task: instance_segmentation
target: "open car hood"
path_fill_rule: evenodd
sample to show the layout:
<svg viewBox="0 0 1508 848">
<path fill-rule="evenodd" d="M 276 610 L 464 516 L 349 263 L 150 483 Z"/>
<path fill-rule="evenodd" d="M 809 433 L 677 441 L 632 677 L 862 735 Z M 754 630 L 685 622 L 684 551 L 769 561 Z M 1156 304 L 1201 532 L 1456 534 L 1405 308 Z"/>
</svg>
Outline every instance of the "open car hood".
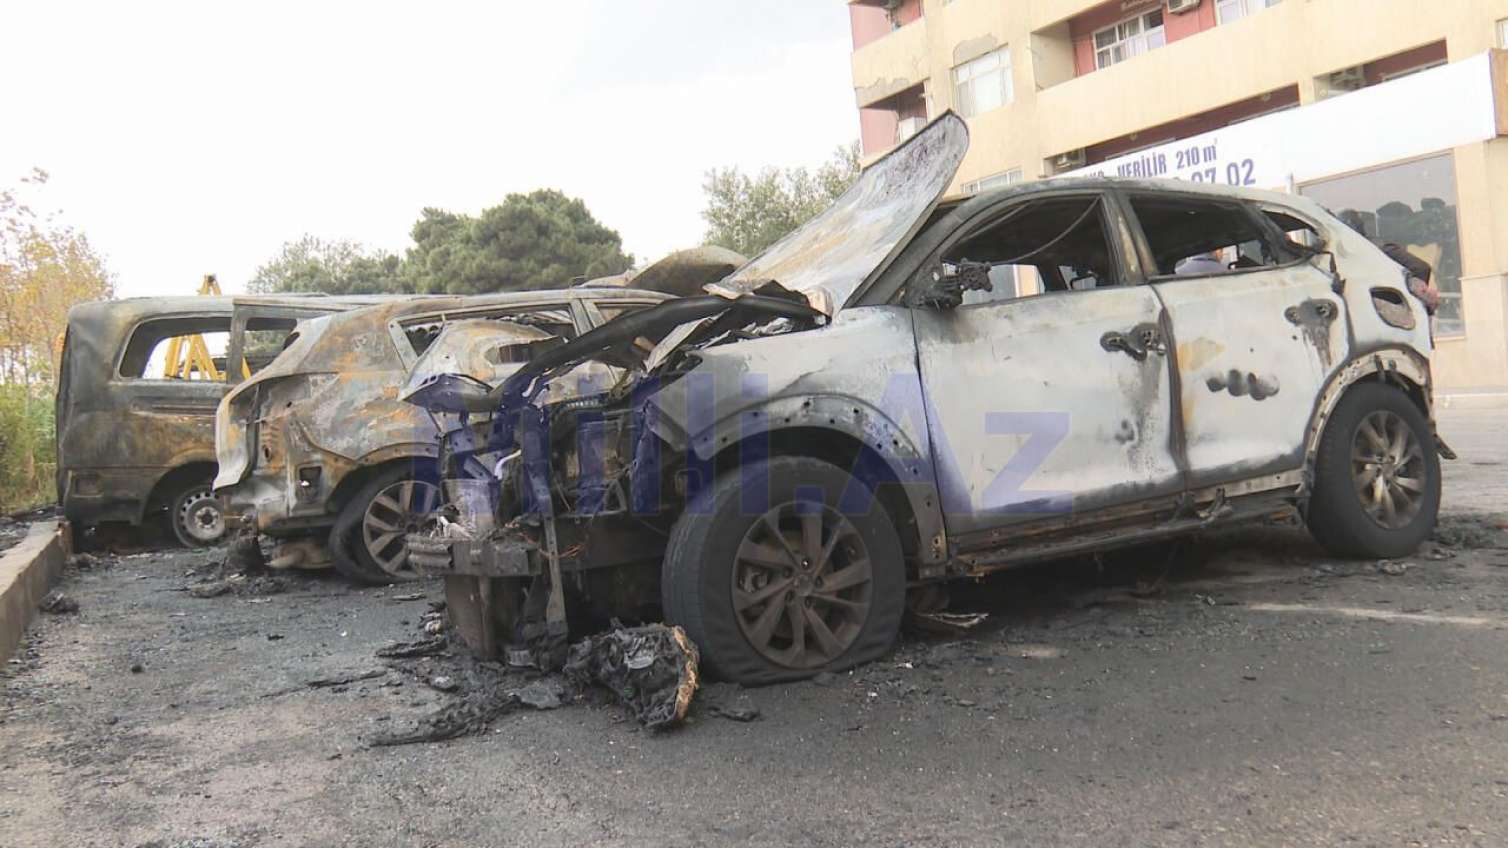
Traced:
<svg viewBox="0 0 1508 848">
<path fill-rule="evenodd" d="M 804 296 L 813 308 L 833 318 L 854 293 L 884 270 L 907 241 L 921 228 L 952 180 L 969 146 L 969 136 L 965 121 L 949 110 L 907 141 L 868 168 L 832 206 L 773 245 L 727 277 L 704 288 L 710 293 L 737 298 L 772 283 Z"/>
</svg>

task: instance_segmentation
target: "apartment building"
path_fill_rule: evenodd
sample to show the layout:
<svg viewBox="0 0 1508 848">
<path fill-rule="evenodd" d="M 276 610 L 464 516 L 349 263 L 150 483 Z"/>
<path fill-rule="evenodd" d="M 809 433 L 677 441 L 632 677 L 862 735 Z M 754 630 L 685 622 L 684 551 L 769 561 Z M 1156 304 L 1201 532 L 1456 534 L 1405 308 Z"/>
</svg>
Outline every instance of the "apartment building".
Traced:
<svg viewBox="0 0 1508 848">
<path fill-rule="evenodd" d="M 967 118 L 973 143 L 951 191 L 957 195 L 1052 176 L 1095 174 L 1176 178 L 1264 188 L 1311 195 L 1377 239 L 1398 242 L 1432 263 L 1444 299 L 1436 322 L 1438 386 L 1447 391 L 1508 388 L 1508 52 L 1508 0 L 848 0 L 853 36 L 852 68 L 865 161 L 879 157 L 947 108 Z"/>
</svg>

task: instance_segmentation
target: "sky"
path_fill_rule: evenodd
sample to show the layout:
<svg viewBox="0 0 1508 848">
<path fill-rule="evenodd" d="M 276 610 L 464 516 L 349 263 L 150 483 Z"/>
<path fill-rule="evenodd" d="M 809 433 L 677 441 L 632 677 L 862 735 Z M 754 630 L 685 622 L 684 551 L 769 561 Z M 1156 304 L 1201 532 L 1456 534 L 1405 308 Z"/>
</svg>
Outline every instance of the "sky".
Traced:
<svg viewBox="0 0 1508 848">
<path fill-rule="evenodd" d="M 401 254 L 412 224 L 426 205 L 473 214 L 513 193 L 553 187 L 583 199 L 599 220 L 617 230 L 640 264 L 701 240 L 702 176 L 713 167 L 815 166 L 859 134 L 848 60 L 851 49 L 846 5 L 838 0 L 504 0 L 489 2 L 87 2 L 11 0 L 0 5 L 0 78 L 7 82 L 0 128 L 0 184 L 13 186 L 35 166 L 51 173 L 46 189 L 29 199 L 80 230 L 104 253 L 121 296 L 193 293 L 203 273 L 216 273 L 226 291 L 240 291 L 257 267 L 301 234 L 348 239 Z"/>
</svg>

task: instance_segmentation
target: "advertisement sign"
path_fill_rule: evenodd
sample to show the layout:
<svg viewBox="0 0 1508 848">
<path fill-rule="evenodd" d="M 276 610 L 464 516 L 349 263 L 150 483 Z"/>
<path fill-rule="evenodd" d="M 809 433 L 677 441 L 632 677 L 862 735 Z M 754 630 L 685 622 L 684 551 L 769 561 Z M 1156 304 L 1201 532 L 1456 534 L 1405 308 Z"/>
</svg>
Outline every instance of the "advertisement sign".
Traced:
<svg viewBox="0 0 1508 848">
<path fill-rule="evenodd" d="M 1121 156 L 1059 176 L 1105 176 L 1129 178 L 1166 178 L 1269 189 L 1433 153 L 1496 137 L 1497 129 L 1490 54 L 1484 53 L 1465 60 L 1320 101 Z"/>
</svg>

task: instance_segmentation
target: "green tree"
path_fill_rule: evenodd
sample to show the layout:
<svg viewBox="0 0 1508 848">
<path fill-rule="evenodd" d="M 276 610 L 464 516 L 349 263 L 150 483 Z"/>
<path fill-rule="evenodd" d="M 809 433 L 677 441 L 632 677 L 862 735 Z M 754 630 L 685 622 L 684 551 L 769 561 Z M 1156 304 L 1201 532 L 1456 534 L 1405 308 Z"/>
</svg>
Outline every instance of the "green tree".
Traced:
<svg viewBox="0 0 1508 848">
<path fill-rule="evenodd" d="M 814 172 L 804 167 L 780 169 L 767 168 L 752 178 L 735 167 L 711 170 L 706 175 L 703 187 L 706 203 L 702 216 L 708 226 L 703 243 L 726 247 L 751 258 L 824 210 L 854 183 L 860 172 L 860 151 L 858 141 L 835 150 L 831 158 Z"/>
<path fill-rule="evenodd" d="M 48 501 L 55 462 L 53 404 L 56 369 L 69 309 L 78 302 L 113 298 L 113 278 L 85 235 L 49 217 L 37 214 L 20 199 L 20 189 L 0 188 L 0 508 L 11 509 Z M 20 183 L 36 193 L 44 189 L 49 175 L 36 169 Z"/>
<path fill-rule="evenodd" d="M 259 267 L 247 285 L 248 291 L 255 293 L 290 293 L 321 292 L 329 294 L 360 294 L 411 292 L 401 274 L 401 259 L 396 255 L 369 250 L 356 242 L 344 240 L 325 240 L 312 235 L 305 235 L 295 241 L 287 242 L 273 259 Z"/>
<path fill-rule="evenodd" d="M 404 273 L 414 290 L 429 293 L 469 294 L 563 287 L 579 276 L 591 278 L 621 273 L 632 266 L 632 257 L 622 251 L 620 234 L 598 222 L 580 199 L 569 197 L 557 190 L 544 189 L 525 194 L 509 194 L 500 205 L 489 208 L 474 217 L 426 207 L 411 231 L 414 246 L 407 251 Z"/>
</svg>

